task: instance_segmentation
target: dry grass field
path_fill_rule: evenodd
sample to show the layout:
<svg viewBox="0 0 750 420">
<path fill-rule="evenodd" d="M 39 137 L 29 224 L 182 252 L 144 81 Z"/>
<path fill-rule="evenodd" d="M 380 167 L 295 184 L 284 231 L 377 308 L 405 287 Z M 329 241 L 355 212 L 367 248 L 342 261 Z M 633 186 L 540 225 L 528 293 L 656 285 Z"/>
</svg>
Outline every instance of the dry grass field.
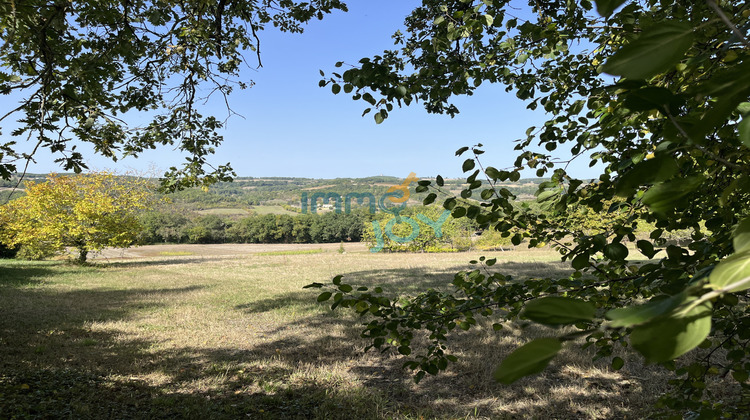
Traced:
<svg viewBox="0 0 750 420">
<path fill-rule="evenodd" d="M 130 250 L 141 255 L 105 254 L 93 266 L 81 267 L 57 261 L 43 262 L 0 261 L 0 418 L 297 418 L 385 419 L 458 418 L 642 418 L 661 390 L 656 380 L 664 373 L 653 367 L 643 368 L 637 355 L 621 354 L 629 363 L 619 372 L 610 371 L 607 359 L 592 364 L 590 354 L 578 350 L 568 351 L 544 373 L 506 387 L 492 382 L 491 370 L 514 348 L 528 339 L 555 332 L 515 323 L 496 333 L 489 328 L 461 332 L 452 343 L 461 360 L 446 373 L 414 385 L 409 371 L 401 370 L 403 359 L 391 353 L 361 352 L 367 342 L 358 337 L 361 320 L 316 303 L 316 292 L 301 287 L 312 282 L 328 282 L 335 274 L 345 274 L 349 282 L 360 285 L 379 285 L 406 295 L 427 287 L 448 289 L 454 272 L 468 268 L 467 262 L 479 253 L 431 254 L 371 254 L 360 245 L 345 245 L 347 253 L 337 253 L 339 244 L 290 247 L 197 246 L 147 247 Z M 557 254 L 546 249 L 493 253 L 501 262 L 494 268 L 519 275 L 548 276 L 567 273 L 568 268 L 557 261 Z"/>
</svg>

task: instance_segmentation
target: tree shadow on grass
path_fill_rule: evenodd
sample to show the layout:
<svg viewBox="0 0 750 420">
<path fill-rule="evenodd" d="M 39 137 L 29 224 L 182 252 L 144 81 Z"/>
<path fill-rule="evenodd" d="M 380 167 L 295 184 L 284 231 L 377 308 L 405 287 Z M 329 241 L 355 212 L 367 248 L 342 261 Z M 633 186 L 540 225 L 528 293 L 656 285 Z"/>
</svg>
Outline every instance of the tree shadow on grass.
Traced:
<svg viewBox="0 0 750 420">
<path fill-rule="evenodd" d="M 156 259 L 152 259 L 146 260 L 139 258 L 131 260 L 120 261 L 97 260 L 94 264 L 102 267 L 131 268 L 168 265 L 177 265 L 203 263 L 209 261 L 217 261 L 223 259 L 220 257 L 213 257 L 209 258 L 197 256 L 187 256 L 183 257 L 155 257 Z"/>
<path fill-rule="evenodd" d="M 30 266 L 16 265 L 10 266 L 0 265 L 0 288 L 11 287 L 18 287 L 41 283 L 46 278 L 54 275 L 54 271 L 49 268 L 42 266 Z"/>
<path fill-rule="evenodd" d="M 542 375 L 524 379 L 510 388 L 494 384 L 490 372 L 502 358 L 529 337 L 554 333 L 540 328 L 509 325 L 499 333 L 486 328 L 460 332 L 450 341 L 461 358 L 458 365 L 437 377 L 428 377 L 418 386 L 413 385 L 410 372 L 402 369 L 403 360 L 391 351 L 362 353 L 368 342 L 359 337 L 365 318 L 323 310 L 315 300 L 318 290 L 301 290 L 235 307 L 249 320 L 265 319 L 279 307 L 298 307 L 303 314 L 283 323 L 265 326 L 266 339 L 252 342 L 240 349 L 216 345 L 201 347 L 183 345 L 172 349 L 147 334 L 134 337 L 122 329 L 91 330 L 91 322 L 126 322 L 166 307 L 170 298 L 201 289 L 201 285 L 169 289 L 89 290 L 62 291 L 24 288 L 0 290 L 4 314 L 0 322 L 0 392 L 4 397 L 0 417 L 149 418 L 404 418 L 507 417 L 568 418 L 637 417 L 641 412 L 628 410 L 630 400 L 647 399 L 649 375 L 640 380 L 619 377 L 600 365 L 577 374 L 563 365 L 585 366 L 585 358 L 573 351 Z M 454 273 L 465 267 L 455 267 L 438 270 L 422 269 L 357 271 L 346 275 L 352 283 L 385 286 L 406 294 L 428 287 L 449 287 Z M 503 267 L 516 269 L 519 274 L 527 265 Z"/>
<path fill-rule="evenodd" d="M 408 414 L 416 418 L 453 418 L 471 416 L 485 418 L 608 418 L 641 417 L 648 404 L 653 403 L 658 393 L 653 390 L 652 382 L 667 375 L 655 369 L 648 373 L 637 371 L 630 375 L 626 369 L 622 374 L 608 371 L 609 360 L 592 363 L 593 352 L 581 352 L 575 346 L 563 353 L 543 374 L 525 378 L 510 386 L 495 383 L 491 374 L 505 356 L 530 339 L 545 336 L 555 336 L 557 332 L 541 327 L 522 328 L 508 323 L 504 331 L 494 332 L 489 323 L 480 321 L 482 328 L 466 332 L 455 330 L 449 341 L 449 352 L 460 357 L 459 362 L 436 377 L 427 376 L 418 386 L 413 383 L 411 371 L 401 368 L 405 360 L 391 348 L 382 353 L 374 349 L 365 354 L 362 349 L 372 342 L 359 336 L 368 317 L 342 316 L 337 317 L 322 314 L 304 318 L 269 332 L 274 340 L 254 345 L 249 354 L 256 358 L 275 358 L 285 365 L 309 365 L 322 369 L 343 364 L 357 386 L 390 402 L 403 415 Z M 635 356 L 622 354 L 625 359 L 640 362 Z M 427 343 L 423 336 L 413 341 Z M 416 357 L 422 352 L 414 347 Z"/>
<path fill-rule="evenodd" d="M 429 289 L 448 291 L 454 290 L 452 283 L 456 274 L 461 271 L 466 271 L 466 266 L 456 266 L 438 269 L 427 269 L 423 267 L 403 269 L 403 268 L 354 271 L 344 274 L 342 281 L 356 288 L 362 286 L 368 287 L 371 292 L 374 287 L 382 287 L 385 295 L 391 298 L 398 296 L 412 296 Z M 235 307 L 250 314 L 265 312 L 291 305 L 304 307 L 308 309 L 319 306 L 314 297 L 320 293 L 320 289 L 311 289 L 307 291 L 302 290 L 278 295 L 268 299 L 257 300 Z M 557 278 L 567 277 L 572 271 L 566 263 L 549 263 L 537 262 L 527 263 L 505 262 L 493 267 L 493 271 L 519 278 L 529 277 L 534 278 L 546 277 Z"/>
<path fill-rule="evenodd" d="M 667 372 L 654 369 L 644 372 L 627 368 L 619 373 L 608 370 L 609 359 L 593 363 L 593 350 L 583 351 L 574 346 L 560 357 L 541 375 L 523 379 L 510 386 L 498 385 L 492 378 L 492 372 L 511 351 L 533 338 L 559 335 L 559 331 L 517 323 L 506 323 L 506 329 L 494 332 L 489 321 L 479 321 L 483 327 L 466 332 L 455 330 L 449 342 L 450 352 L 461 356 L 458 364 L 436 377 L 427 376 L 418 387 L 412 383 L 412 373 L 401 368 L 405 360 L 390 349 L 381 355 L 372 350 L 364 356 L 361 350 L 372 342 L 360 337 L 363 327 L 371 318 L 358 316 L 339 310 L 306 317 L 268 331 L 268 335 L 279 338 L 270 342 L 254 346 L 252 353 L 270 357 L 283 348 L 278 356 L 288 363 L 309 363 L 324 366 L 356 361 L 348 370 L 363 387 L 380 394 L 416 416 L 459 417 L 470 415 L 493 418 L 509 417 L 560 418 L 611 418 L 640 416 L 663 390 L 655 390 L 655 379 L 665 377 Z M 356 285 L 389 287 L 394 294 L 412 294 L 428 288 L 449 289 L 454 273 L 465 267 L 454 267 L 440 270 L 406 269 L 361 271 L 346 274 L 344 281 Z M 289 304 L 311 310 L 320 305 L 315 300 L 320 289 L 292 292 L 269 299 L 251 302 L 237 307 L 250 315 L 267 312 Z M 567 264 L 553 263 L 525 263 L 507 262 L 492 268 L 516 278 L 567 277 L 571 271 Z M 636 356 L 628 352 L 619 355 L 639 366 L 642 361 Z M 423 336 L 413 341 L 427 343 Z"/>
</svg>

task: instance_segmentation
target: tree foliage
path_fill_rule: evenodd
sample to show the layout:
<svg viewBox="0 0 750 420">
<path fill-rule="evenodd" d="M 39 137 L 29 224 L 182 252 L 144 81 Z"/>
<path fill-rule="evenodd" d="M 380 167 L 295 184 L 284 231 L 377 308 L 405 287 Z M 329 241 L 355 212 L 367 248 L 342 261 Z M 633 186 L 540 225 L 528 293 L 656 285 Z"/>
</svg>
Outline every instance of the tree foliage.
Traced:
<svg viewBox="0 0 750 420">
<path fill-rule="evenodd" d="M 10 202 L 0 208 L 0 242 L 10 246 L 21 245 L 25 255 L 41 257 L 66 251 L 69 246 L 78 250 L 78 261 L 82 263 L 86 261 L 88 253 L 108 247 L 127 247 L 134 243 L 140 232 L 139 211 L 148 208 L 152 195 L 147 181 L 131 178 L 117 177 L 111 173 L 101 172 L 75 176 L 50 175 L 46 182 L 26 182 L 26 195 Z"/>
<path fill-rule="evenodd" d="M 526 16 L 503 0 L 426 0 L 406 18 L 406 32 L 394 35 L 398 48 L 361 61 L 354 67 L 323 80 L 368 103 L 365 113 L 372 112 L 380 124 L 396 106 L 421 102 L 428 112 L 454 115 L 460 111 L 451 101 L 454 96 L 472 94 L 484 83 L 500 83 L 527 103 L 529 109 L 543 108 L 550 118 L 540 127 L 531 127 L 515 146 L 517 158 L 513 167 L 498 169 L 481 160 L 482 145 L 461 147 L 456 155 L 471 153 L 462 166 L 469 186 L 457 197 L 447 197 L 444 207 L 474 220 L 481 227 L 505 233 L 514 244 L 553 245 L 574 270 L 568 278 L 512 279 L 491 258 L 474 261 L 478 268 L 455 274 L 453 293 L 428 291 L 408 299 L 389 299 L 383 291 L 357 290 L 337 276 L 331 286 L 339 292 L 320 295 L 338 306 L 374 316 L 362 332 L 376 349 L 391 345 L 410 358 L 404 365 L 416 371 L 416 379 L 444 370 L 455 358 L 448 350 L 448 333 L 477 326 L 477 317 L 523 318 L 549 326 L 572 325 L 567 335 L 551 329 L 549 337 L 533 341 L 517 349 L 498 367 L 494 377 L 505 384 L 543 369 L 562 347 L 574 345 L 593 346 L 596 358 L 612 358 L 612 369 L 622 368 L 622 347 L 633 346 L 648 363 L 658 363 L 674 371 L 673 392 L 662 399 L 661 405 L 674 410 L 699 412 L 704 419 L 744 410 L 734 401 L 713 401 L 705 390 L 708 379 L 732 376 L 743 388 L 748 388 L 750 327 L 747 290 L 750 286 L 750 47 L 750 6 L 746 2 L 702 0 L 680 2 L 613 0 L 552 2 L 530 1 Z M 531 169 L 551 180 L 540 184 L 536 198 L 549 212 L 537 213 L 512 204 L 513 194 L 498 184 Z M 585 159 L 604 168 L 597 180 L 577 179 L 565 171 L 571 159 Z M 583 207 L 612 220 L 602 229 L 582 229 L 573 222 Z M 417 353 L 411 344 L 416 331 L 425 331 L 431 342 Z M 668 244 L 668 234 L 687 231 L 693 232 L 686 244 Z M 697 347 L 705 349 L 694 363 L 678 357 Z M 444 182 L 440 176 L 427 187 L 438 197 Z M 653 226 L 647 237 L 636 238 L 637 226 Z"/>
<path fill-rule="evenodd" d="M 364 228 L 370 225 L 369 214 L 362 211 L 357 211 L 350 214 L 339 214 L 328 212 L 323 214 L 279 215 L 275 214 L 253 215 L 245 217 L 221 217 L 213 214 L 205 215 L 192 214 L 184 209 L 165 208 L 144 213 L 140 218 L 142 229 L 139 235 L 139 244 L 154 244 L 167 242 L 179 243 L 323 243 L 361 241 Z"/>
<path fill-rule="evenodd" d="M 475 224 L 470 220 L 463 218 L 453 218 L 441 206 L 423 206 L 407 207 L 399 213 L 398 217 L 391 213 L 380 212 L 376 214 L 372 221 L 365 222 L 362 240 L 367 242 L 371 250 L 383 250 L 389 252 L 407 251 L 434 252 L 456 251 L 469 249 L 472 243 L 471 238 L 476 230 Z M 419 232 L 414 232 L 415 227 Z"/>
<path fill-rule="evenodd" d="M 126 155 L 136 156 L 148 149 L 169 145 L 187 154 L 187 161 L 181 168 L 173 167 L 165 174 L 164 186 L 171 190 L 190 185 L 228 179 L 233 173 L 230 165 L 210 166 L 207 159 L 222 140 L 218 132 L 222 124 L 216 117 L 200 115 L 199 104 L 212 94 L 227 95 L 236 87 L 247 88 L 252 82 L 237 80 L 246 50 L 255 52 L 260 66 L 260 33 L 268 24 L 287 32 L 301 32 L 304 23 L 337 9 L 347 10 L 340 0 L 317 0 L 298 2 L 289 0 L 147 1 L 32 0 L 0 2 L 0 93 L 21 101 L 3 101 L 0 123 L 15 115 L 19 126 L 10 133 L 15 137 L 32 142 L 29 153 L 21 153 L 15 140 L 0 144 L 0 178 L 7 179 L 18 170 L 17 160 L 31 160 L 41 147 L 61 156 L 56 160 L 66 169 L 78 172 L 86 168 L 84 156 L 76 149 L 76 143 L 90 143 L 97 153 L 115 160 Z M 146 115 L 152 120 L 141 127 L 125 124 L 134 113 Z"/>
</svg>

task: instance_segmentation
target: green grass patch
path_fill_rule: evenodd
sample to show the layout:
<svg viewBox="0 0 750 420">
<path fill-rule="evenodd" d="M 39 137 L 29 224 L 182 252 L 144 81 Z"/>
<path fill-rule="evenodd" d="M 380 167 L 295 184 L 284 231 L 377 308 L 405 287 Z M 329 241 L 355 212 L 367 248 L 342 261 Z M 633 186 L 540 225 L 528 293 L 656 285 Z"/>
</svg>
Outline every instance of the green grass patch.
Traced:
<svg viewBox="0 0 750 420">
<path fill-rule="evenodd" d="M 323 249 L 306 249 L 304 250 L 293 250 L 273 251 L 257 253 L 254 255 L 261 256 L 267 256 L 288 255 L 300 255 L 317 254 L 325 252 Z"/>
</svg>

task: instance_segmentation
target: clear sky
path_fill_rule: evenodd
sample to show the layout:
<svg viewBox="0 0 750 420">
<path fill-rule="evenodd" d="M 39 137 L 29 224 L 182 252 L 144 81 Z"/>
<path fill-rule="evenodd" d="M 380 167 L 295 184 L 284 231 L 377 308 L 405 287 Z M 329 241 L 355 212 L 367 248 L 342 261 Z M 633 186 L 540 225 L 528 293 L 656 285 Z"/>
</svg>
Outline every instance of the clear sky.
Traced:
<svg viewBox="0 0 750 420">
<path fill-rule="evenodd" d="M 350 0 L 348 13 L 335 13 L 308 25 L 304 34 L 285 34 L 271 29 L 260 33 L 263 67 L 256 70 L 253 53 L 246 54 L 252 67 L 242 72 L 242 79 L 255 81 L 253 88 L 235 91 L 229 98 L 231 107 L 243 117 L 231 116 L 223 133 L 225 141 L 210 160 L 216 165 L 230 162 L 239 176 L 288 176 L 317 178 L 362 177 L 382 174 L 403 177 L 414 171 L 420 178 L 440 174 L 446 177 L 460 177 L 462 159 L 453 154 L 460 147 L 483 143 L 486 151 L 484 164 L 501 168 L 510 166 L 515 158 L 513 140 L 523 137 L 526 129 L 545 120 L 544 113 L 526 110 L 524 103 L 498 85 L 483 85 L 474 96 L 455 100 L 462 113 L 453 119 L 443 115 L 428 115 L 420 103 L 394 110 L 383 124 L 376 125 L 371 115 L 360 116 L 367 103 L 351 100 L 350 95 L 333 95 L 329 87 L 319 88 L 320 70 L 331 73 L 337 60 L 355 64 L 360 58 L 377 54 L 393 46 L 391 35 L 402 26 L 404 17 L 420 2 L 413 0 Z M 162 149 L 113 163 L 79 147 L 89 159 L 88 164 L 93 169 L 134 170 L 142 172 L 153 168 L 159 176 L 167 167 L 180 165 L 184 157 L 170 149 Z M 46 154 L 39 154 L 38 163 L 29 168 L 29 172 L 61 171 Z M 211 101 L 202 112 L 223 118 L 228 114 L 221 101 Z M 572 168 L 573 175 L 584 177 L 593 174 L 582 161 L 583 166 Z"/>
</svg>

